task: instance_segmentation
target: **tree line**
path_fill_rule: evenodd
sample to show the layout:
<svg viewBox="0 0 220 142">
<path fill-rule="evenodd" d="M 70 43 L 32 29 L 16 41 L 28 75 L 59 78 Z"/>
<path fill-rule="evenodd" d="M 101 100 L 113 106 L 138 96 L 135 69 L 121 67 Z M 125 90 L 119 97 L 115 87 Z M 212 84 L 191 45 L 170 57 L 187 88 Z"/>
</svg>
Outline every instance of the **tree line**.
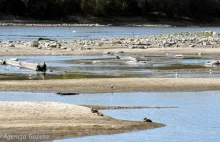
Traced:
<svg viewBox="0 0 220 142">
<path fill-rule="evenodd" d="M 7 15 L 27 17 L 38 19 L 64 19 L 72 15 L 81 15 L 103 17 L 126 16 L 139 16 L 156 19 L 159 18 L 181 18 L 199 20 L 207 20 L 220 18 L 220 0 L 0 0 L 0 15 Z"/>
</svg>

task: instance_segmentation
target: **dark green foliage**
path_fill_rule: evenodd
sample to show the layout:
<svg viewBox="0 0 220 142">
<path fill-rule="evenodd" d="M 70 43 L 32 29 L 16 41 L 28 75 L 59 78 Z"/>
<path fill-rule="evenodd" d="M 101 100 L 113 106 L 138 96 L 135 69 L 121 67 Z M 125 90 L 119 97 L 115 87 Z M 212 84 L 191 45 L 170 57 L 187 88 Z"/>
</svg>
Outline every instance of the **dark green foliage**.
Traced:
<svg viewBox="0 0 220 142">
<path fill-rule="evenodd" d="M 25 3 L 21 0 L 1 0 L 0 3 L 0 12 L 8 14 L 17 15 L 25 15 L 26 13 L 26 8 Z"/>
<path fill-rule="evenodd" d="M 185 18 L 200 21 L 213 19 L 220 18 L 219 11 L 220 13 L 220 0 L 0 0 L 0 14 L 7 15 L 17 15 L 40 19 L 61 19 L 73 15 L 78 15 L 76 14 L 84 15 L 108 17 L 117 16 L 143 16 L 143 17 L 159 19 L 162 18 Z"/>
</svg>

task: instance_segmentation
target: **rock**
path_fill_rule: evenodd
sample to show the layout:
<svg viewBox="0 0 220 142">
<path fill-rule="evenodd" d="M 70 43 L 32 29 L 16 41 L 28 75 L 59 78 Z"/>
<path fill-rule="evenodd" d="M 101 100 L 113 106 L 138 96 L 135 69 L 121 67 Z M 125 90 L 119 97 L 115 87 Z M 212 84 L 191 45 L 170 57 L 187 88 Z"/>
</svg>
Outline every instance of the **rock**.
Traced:
<svg viewBox="0 0 220 142">
<path fill-rule="evenodd" d="M 62 47 L 59 49 L 67 49 L 67 47 Z"/>
<path fill-rule="evenodd" d="M 8 47 L 15 47 L 15 45 L 11 43 L 6 46 Z"/>
<path fill-rule="evenodd" d="M 39 42 L 37 41 L 32 41 L 31 43 L 31 47 L 38 47 L 39 46 Z"/>
<path fill-rule="evenodd" d="M 115 55 L 111 52 L 103 52 L 103 54 L 108 55 Z"/>
<path fill-rule="evenodd" d="M 68 48 L 65 50 L 69 51 L 73 51 L 73 49 L 72 48 Z"/>
<path fill-rule="evenodd" d="M 137 46 L 129 45 L 128 48 L 131 49 L 135 49 L 136 47 Z"/>
<path fill-rule="evenodd" d="M 197 46 L 193 44 L 189 46 L 191 48 Z"/>
<path fill-rule="evenodd" d="M 94 45 L 99 46 L 103 45 L 99 42 L 98 42 Z"/>
<path fill-rule="evenodd" d="M 217 32 L 213 32 L 213 37 L 217 37 L 218 35 L 218 33 Z"/>
<path fill-rule="evenodd" d="M 202 56 L 204 54 L 202 53 L 198 53 L 198 56 Z"/>
<path fill-rule="evenodd" d="M 56 48 L 57 47 L 57 43 L 55 42 L 51 43 L 48 45 L 53 48 Z"/>
<path fill-rule="evenodd" d="M 61 44 L 59 43 L 57 43 L 56 47 L 59 48 L 61 48 Z"/>
<path fill-rule="evenodd" d="M 99 60 L 95 60 L 97 61 L 93 61 L 92 64 L 97 64 L 102 62 Z"/>
<path fill-rule="evenodd" d="M 119 54 L 123 54 L 125 52 L 123 51 L 117 51 L 114 53 Z"/>
</svg>

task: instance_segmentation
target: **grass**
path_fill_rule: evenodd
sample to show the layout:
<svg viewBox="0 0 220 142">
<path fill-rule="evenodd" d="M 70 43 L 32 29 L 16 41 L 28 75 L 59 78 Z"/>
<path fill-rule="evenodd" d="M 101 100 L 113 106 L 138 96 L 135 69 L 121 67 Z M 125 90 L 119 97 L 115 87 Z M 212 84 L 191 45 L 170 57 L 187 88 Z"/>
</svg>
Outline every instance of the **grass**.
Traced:
<svg viewBox="0 0 220 142">
<path fill-rule="evenodd" d="M 199 69 L 206 68 L 206 67 L 199 65 L 186 65 L 178 64 L 174 64 L 170 66 L 153 67 L 152 69 L 163 70 L 169 70 L 184 69 Z"/>
<path fill-rule="evenodd" d="M 213 35 L 211 32 L 201 32 L 196 34 L 198 35 L 196 36 L 201 37 L 209 37 Z"/>
</svg>

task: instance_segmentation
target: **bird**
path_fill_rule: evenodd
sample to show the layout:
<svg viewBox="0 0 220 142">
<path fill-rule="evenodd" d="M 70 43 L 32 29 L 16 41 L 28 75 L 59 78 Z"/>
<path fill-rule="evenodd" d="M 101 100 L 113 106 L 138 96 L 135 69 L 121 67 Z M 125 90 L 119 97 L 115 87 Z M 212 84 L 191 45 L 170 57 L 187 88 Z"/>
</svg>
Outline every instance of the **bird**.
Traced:
<svg viewBox="0 0 220 142">
<path fill-rule="evenodd" d="M 178 78 L 178 73 L 176 71 L 175 78 Z"/>
<path fill-rule="evenodd" d="M 113 84 L 110 86 L 112 90 L 114 88 L 114 84 Z"/>
<path fill-rule="evenodd" d="M 30 76 L 29 74 L 29 78 L 30 80 L 33 79 L 31 74 Z"/>
<path fill-rule="evenodd" d="M 212 74 L 212 70 L 210 70 L 209 73 Z"/>
</svg>

